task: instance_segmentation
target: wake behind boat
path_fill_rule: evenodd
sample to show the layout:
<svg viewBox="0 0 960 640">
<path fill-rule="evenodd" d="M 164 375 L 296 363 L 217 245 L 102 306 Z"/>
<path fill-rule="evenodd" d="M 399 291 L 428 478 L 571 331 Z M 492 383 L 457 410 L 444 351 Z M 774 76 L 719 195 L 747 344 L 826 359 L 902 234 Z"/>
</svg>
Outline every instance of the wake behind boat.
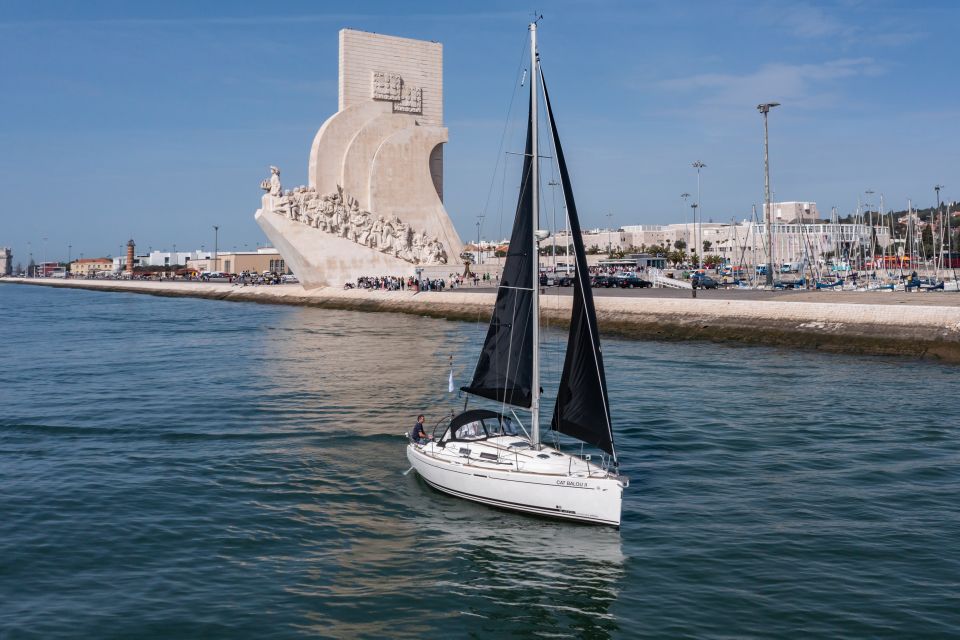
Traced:
<svg viewBox="0 0 960 640">
<path fill-rule="evenodd" d="M 432 488 L 466 499 L 511 510 L 595 524 L 620 526 L 623 489 L 628 486 L 628 479 L 619 475 L 601 350 L 587 262 L 574 198 L 536 45 L 537 22 L 530 24 L 531 77 L 528 122 L 519 200 L 493 314 L 471 384 L 461 389 L 468 394 L 500 403 L 500 410 L 470 409 L 437 425 L 434 441 L 410 441 L 406 454 L 413 468 Z M 600 465 L 593 462 L 591 455 L 572 455 L 542 444 L 540 430 L 539 243 L 550 235 L 539 230 L 540 158 L 538 132 L 538 85 L 541 86 L 575 255 L 575 278 L 571 321 L 564 364 L 550 428 L 602 450 Z M 513 408 L 530 410 L 529 430 L 525 428 Z"/>
</svg>

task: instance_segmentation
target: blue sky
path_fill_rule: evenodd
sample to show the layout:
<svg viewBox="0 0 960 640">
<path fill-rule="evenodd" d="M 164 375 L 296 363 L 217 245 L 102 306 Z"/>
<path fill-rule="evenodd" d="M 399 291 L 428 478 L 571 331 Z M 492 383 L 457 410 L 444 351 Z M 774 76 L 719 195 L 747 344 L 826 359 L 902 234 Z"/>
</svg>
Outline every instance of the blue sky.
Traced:
<svg viewBox="0 0 960 640">
<path fill-rule="evenodd" d="M 443 42 L 445 58 L 445 118 L 451 137 L 445 151 L 445 203 L 462 236 L 474 238 L 476 217 L 485 207 L 499 156 L 498 150 L 531 12 L 514 2 L 405 2 L 0 2 L 0 245 L 13 246 L 16 260 L 66 258 L 69 243 L 74 257 L 116 254 L 131 235 L 143 249 L 212 247 L 214 223 L 220 225 L 220 248 L 252 248 L 265 240 L 252 218 L 269 164 L 280 165 L 287 184 L 305 184 L 309 147 L 316 130 L 337 108 L 337 31 L 346 27 Z M 762 197 L 762 122 L 754 107 L 763 100 L 783 103 L 770 117 L 772 185 L 778 200 L 815 200 L 823 213 L 835 206 L 848 213 L 867 188 L 884 194 L 888 208 L 905 208 L 908 197 L 924 207 L 934 202 L 933 184 L 944 183 L 944 199 L 960 199 L 960 98 L 955 69 L 960 5 L 949 2 L 753 2 L 541 2 L 540 48 L 584 225 L 680 222 L 684 214 L 680 193 L 697 191 L 693 160 L 705 161 L 701 193 L 705 219 L 743 218 Z M 490 206 L 483 235 L 506 236 L 499 209 Z"/>
</svg>

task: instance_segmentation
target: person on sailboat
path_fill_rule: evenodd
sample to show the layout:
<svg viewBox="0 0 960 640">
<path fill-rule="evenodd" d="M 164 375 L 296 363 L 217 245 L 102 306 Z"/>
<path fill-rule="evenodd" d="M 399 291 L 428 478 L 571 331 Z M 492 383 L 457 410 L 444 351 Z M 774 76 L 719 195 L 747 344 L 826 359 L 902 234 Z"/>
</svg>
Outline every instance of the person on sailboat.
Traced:
<svg viewBox="0 0 960 640">
<path fill-rule="evenodd" d="M 422 414 L 417 416 L 417 421 L 410 435 L 412 441 L 419 444 L 425 443 L 429 440 L 433 439 L 432 435 L 427 435 L 424 429 L 423 425 L 425 417 Z"/>
</svg>

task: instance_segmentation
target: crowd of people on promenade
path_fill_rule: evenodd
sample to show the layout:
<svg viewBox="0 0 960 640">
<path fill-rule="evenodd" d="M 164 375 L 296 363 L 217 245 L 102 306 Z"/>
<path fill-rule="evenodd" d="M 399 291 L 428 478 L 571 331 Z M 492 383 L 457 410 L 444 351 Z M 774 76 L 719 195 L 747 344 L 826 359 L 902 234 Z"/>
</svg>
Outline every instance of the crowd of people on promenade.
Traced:
<svg viewBox="0 0 960 640">
<path fill-rule="evenodd" d="M 449 274 L 447 278 L 426 278 L 418 279 L 413 276 L 406 277 L 390 276 L 365 276 L 357 278 L 356 285 L 348 282 L 343 288 L 348 289 L 354 288 L 372 290 L 395 291 L 441 291 L 447 289 L 458 289 L 467 286 L 479 287 L 484 286 L 490 286 L 492 282 L 500 280 L 498 276 L 492 276 L 488 273 L 465 275 L 459 274 Z"/>
<path fill-rule="evenodd" d="M 443 290 L 447 285 L 444 279 L 424 279 L 418 280 L 412 276 L 408 277 L 388 276 L 364 276 L 358 278 L 355 285 L 349 282 L 345 284 L 344 289 L 351 289 L 356 288 L 370 290 L 395 291 L 416 291 Z"/>
</svg>

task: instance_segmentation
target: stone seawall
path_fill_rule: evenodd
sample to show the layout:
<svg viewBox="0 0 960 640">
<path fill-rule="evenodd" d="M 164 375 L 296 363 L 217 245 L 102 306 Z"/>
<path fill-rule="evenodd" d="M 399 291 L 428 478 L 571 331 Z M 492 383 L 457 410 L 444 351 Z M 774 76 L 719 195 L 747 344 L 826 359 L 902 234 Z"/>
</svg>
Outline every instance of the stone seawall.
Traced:
<svg viewBox="0 0 960 640">
<path fill-rule="evenodd" d="M 739 299 L 733 291 L 730 299 L 698 299 L 667 297 L 598 296 L 595 300 L 601 332 L 628 337 L 674 340 L 698 339 L 814 349 L 842 353 L 889 355 L 933 359 L 960 364 L 960 306 L 930 304 L 928 297 L 923 304 L 911 304 L 909 300 L 880 304 L 828 301 L 834 296 L 825 296 L 823 302 Z M 494 293 L 464 292 L 392 292 L 322 288 L 307 291 L 296 285 L 246 287 L 214 283 L 85 280 L 27 280 L 6 278 L 0 282 L 181 297 L 193 297 L 272 304 L 285 304 L 370 312 L 394 312 L 460 320 L 486 321 L 494 301 Z M 572 299 L 568 296 L 548 295 L 542 297 L 543 318 L 553 326 L 568 324 Z"/>
</svg>

